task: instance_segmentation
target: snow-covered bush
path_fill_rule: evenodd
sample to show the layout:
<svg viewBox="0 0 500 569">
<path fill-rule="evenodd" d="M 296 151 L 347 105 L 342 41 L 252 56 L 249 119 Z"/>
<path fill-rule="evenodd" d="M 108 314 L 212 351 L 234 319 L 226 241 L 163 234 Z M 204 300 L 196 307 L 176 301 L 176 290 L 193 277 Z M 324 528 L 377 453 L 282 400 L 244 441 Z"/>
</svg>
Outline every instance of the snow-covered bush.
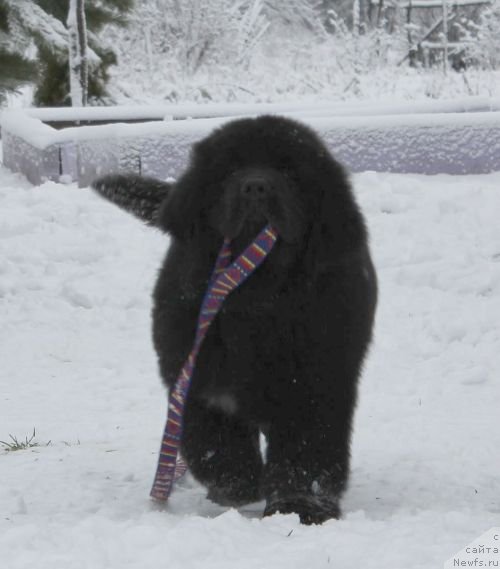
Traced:
<svg viewBox="0 0 500 569">
<path fill-rule="evenodd" d="M 35 79 L 37 74 L 35 63 L 27 56 L 30 43 L 18 22 L 13 18 L 11 18 L 10 7 L 5 0 L 0 0 L 0 104 L 4 101 L 8 93 L 16 92 L 22 85 Z"/>
<path fill-rule="evenodd" d="M 169 101 L 255 100 L 260 101 L 323 95 L 345 98 L 360 94 L 358 87 L 361 75 L 374 72 L 386 75 L 388 69 L 401 59 L 406 50 L 406 38 L 403 30 L 388 35 L 381 26 L 361 34 L 351 30 L 342 18 L 330 10 L 321 10 L 322 3 L 315 0 L 239 0 L 191 0 L 183 2 L 179 0 L 138 0 L 129 30 L 112 32 L 113 41 L 120 49 L 118 78 L 126 96 L 137 97 L 136 75 L 141 73 L 142 101 L 160 96 Z"/>
<path fill-rule="evenodd" d="M 127 30 L 110 25 L 93 32 L 88 13 L 91 75 L 88 83 L 94 102 L 104 97 L 108 72 L 113 78 L 107 101 L 123 102 L 131 99 L 142 102 L 175 101 L 205 102 L 212 101 L 279 101 L 303 98 L 380 98 L 389 93 L 405 99 L 421 96 L 435 97 L 471 94 L 496 94 L 500 89 L 494 75 L 476 71 L 476 67 L 490 70 L 500 67 L 500 0 L 495 0 L 491 7 L 483 11 L 475 24 L 470 17 L 461 31 L 468 49 L 468 61 L 474 63 L 462 74 L 449 73 L 444 80 L 440 69 L 410 69 L 404 59 L 408 52 L 408 31 L 403 14 L 397 15 L 392 3 L 386 2 L 387 11 L 375 7 L 369 15 L 367 0 L 136 0 Z M 65 103 L 68 91 L 67 63 L 61 64 L 60 48 L 67 54 L 66 0 L 0 0 L 0 6 L 6 3 L 18 12 L 36 3 L 50 14 L 50 23 L 38 17 L 35 9 L 24 21 L 40 34 L 52 38 L 48 54 L 42 47 L 44 66 L 35 102 Z M 87 0 L 86 6 L 109 6 L 129 4 L 131 0 Z M 121 13 L 118 9 L 106 21 L 116 24 Z M 118 67 L 108 67 L 115 62 L 115 52 L 118 57 Z"/>
<path fill-rule="evenodd" d="M 498 69 L 500 66 L 500 0 L 493 0 L 489 6 L 483 9 L 479 15 L 477 22 L 470 20 L 463 21 L 456 24 L 459 31 L 466 46 L 465 57 L 470 64 L 486 69 Z"/>
<path fill-rule="evenodd" d="M 179 0 L 161 0 L 149 1 L 139 0 L 131 16 L 130 31 L 126 33 L 115 30 L 110 33 L 121 47 L 120 62 L 125 68 L 146 71 L 146 82 L 153 87 L 159 82 L 169 84 L 165 97 L 171 100 L 183 99 L 189 91 L 198 92 L 198 97 L 209 99 L 211 88 L 205 89 L 204 84 L 226 84 L 229 91 L 231 70 L 238 68 L 246 70 L 269 24 L 264 12 L 264 0 L 191 0 L 187 2 Z"/>
<path fill-rule="evenodd" d="M 34 103 L 41 106 L 57 106 L 69 104 L 69 78 L 67 17 L 70 0 L 0 0 L 0 93 L 15 89 L 17 85 L 29 82 L 35 86 Z M 127 11 L 131 8 L 133 0 L 86 0 L 80 7 L 85 10 L 88 27 L 88 44 L 87 57 L 89 73 L 88 90 L 89 96 L 96 102 L 106 96 L 106 84 L 108 77 L 108 67 L 117 62 L 113 47 L 104 45 L 106 38 L 102 38 L 100 33 L 105 25 L 115 26 L 124 24 Z"/>
</svg>

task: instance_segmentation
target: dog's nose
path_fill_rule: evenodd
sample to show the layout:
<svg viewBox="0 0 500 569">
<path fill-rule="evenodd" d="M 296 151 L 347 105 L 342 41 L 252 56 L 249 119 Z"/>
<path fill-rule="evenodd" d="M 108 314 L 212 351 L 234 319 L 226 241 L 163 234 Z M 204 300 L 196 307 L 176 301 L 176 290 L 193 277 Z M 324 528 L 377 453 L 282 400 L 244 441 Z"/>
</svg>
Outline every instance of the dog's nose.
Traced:
<svg viewBox="0 0 500 569">
<path fill-rule="evenodd" d="M 261 177 L 254 176 L 248 178 L 244 180 L 241 186 L 241 192 L 244 197 L 251 199 L 262 199 L 267 197 L 270 191 L 270 184 L 265 178 Z"/>
</svg>

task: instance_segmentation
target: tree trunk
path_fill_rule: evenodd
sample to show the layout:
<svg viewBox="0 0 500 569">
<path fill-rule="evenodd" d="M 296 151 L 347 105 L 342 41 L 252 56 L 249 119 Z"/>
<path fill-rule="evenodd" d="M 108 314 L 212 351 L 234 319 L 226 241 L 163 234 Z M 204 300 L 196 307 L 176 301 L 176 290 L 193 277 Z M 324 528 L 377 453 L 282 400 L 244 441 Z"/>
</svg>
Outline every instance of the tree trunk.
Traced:
<svg viewBox="0 0 500 569">
<path fill-rule="evenodd" d="M 87 102 L 88 86 L 87 35 L 84 0 L 70 0 L 67 22 L 69 41 L 70 93 L 72 106 L 86 106 Z"/>
</svg>

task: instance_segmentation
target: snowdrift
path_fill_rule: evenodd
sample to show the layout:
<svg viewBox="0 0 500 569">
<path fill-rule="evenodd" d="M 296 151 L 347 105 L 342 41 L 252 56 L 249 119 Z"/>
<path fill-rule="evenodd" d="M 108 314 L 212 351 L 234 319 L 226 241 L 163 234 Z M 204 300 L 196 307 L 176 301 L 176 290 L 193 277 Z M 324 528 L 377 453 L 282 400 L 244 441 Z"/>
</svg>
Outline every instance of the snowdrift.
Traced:
<svg viewBox="0 0 500 569">
<path fill-rule="evenodd" d="M 0 370 L 0 440 L 22 439 L 36 428 L 38 447 L 7 453 L 0 444 L 0 566 L 4 569 L 414 569 L 438 569 L 457 552 L 498 523 L 500 511 L 499 347 L 500 281 L 500 173 L 477 176 L 418 176 L 367 172 L 353 176 L 354 190 L 368 222 L 381 291 L 374 343 L 364 371 L 353 433 L 351 484 L 343 502 L 344 518 L 313 527 L 301 526 L 296 515 L 261 518 L 263 503 L 237 511 L 224 509 L 205 499 L 206 492 L 188 475 L 177 486 L 165 512 L 152 509 L 148 497 L 165 417 L 166 395 L 160 381 L 150 335 L 151 288 L 168 244 L 167 238 L 105 202 L 88 189 L 50 182 L 34 188 L 19 176 L 0 168 Z"/>
</svg>

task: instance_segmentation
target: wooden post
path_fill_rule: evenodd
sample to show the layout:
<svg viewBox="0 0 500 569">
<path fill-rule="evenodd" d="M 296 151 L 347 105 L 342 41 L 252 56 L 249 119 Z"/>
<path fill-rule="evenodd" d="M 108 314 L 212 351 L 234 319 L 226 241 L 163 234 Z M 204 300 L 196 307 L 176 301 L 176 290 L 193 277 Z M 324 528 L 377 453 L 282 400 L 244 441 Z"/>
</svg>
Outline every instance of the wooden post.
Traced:
<svg viewBox="0 0 500 569">
<path fill-rule="evenodd" d="M 442 0 L 443 20 L 443 40 L 444 44 L 443 45 L 444 49 L 443 54 L 444 59 L 443 63 L 443 67 L 444 75 L 448 74 L 447 73 L 448 65 L 448 17 L 447 0 Z"/>
</svg>

